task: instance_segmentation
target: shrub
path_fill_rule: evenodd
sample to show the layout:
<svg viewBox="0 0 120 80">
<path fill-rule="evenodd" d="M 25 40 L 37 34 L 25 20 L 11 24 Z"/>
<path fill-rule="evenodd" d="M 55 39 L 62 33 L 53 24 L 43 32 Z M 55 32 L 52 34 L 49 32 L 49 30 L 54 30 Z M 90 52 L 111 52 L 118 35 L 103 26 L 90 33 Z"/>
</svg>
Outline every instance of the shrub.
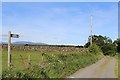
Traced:
<svg viewBox="0 0 120 80">
<path fill-rule="evenodd" d="M 101 48 L 105 56 L 106 55 L 112 55 L 112 56 L 116 54 L 116 47 L 112 44 L 106 44 L 101 47 L 103 48 Z"/>
<path fill-rule="evenodd" d="M 102 51 L 99 47 L 100 46 L 98 46 L 94 43 L 93 42 L 92 46 L 89 46 L 89 51 L 92 55 L 93 53 L 93 57 L 94 56 L 96 60 L 99 60 L 104 57 L 104 55 Z"/>
<path fill-rule="evenodd" d="M 100 53 L 101 52 L 102 52 L 100 48 L 94 43 L 93 42 L 92 46 L 89 46 L 89 52 L 95 54 L 95 55 Z"/>
</svg>

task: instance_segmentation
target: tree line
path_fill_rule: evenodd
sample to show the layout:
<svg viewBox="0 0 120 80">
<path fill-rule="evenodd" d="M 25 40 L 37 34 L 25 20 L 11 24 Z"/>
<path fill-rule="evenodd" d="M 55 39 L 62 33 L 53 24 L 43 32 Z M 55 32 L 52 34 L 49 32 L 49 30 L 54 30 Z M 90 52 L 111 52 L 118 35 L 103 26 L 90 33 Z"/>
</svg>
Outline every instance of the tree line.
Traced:
<svg viewBox="0 0 120 80">
<path fill-rule="evenodd" d="M 112 40 L 110 37 L 108 37 L 100 35 L 92 35 L 92 43 L 97 45 L 102 51 L 104 54 L 105 55 L 115 55 L 119 53 L 120 53 L 120 38 L 117 39 L 113 41 Z M 83 46 L 87 48 L 90 46 L 90 37 L 89 35 L 88 42 Z"/>
</svg>

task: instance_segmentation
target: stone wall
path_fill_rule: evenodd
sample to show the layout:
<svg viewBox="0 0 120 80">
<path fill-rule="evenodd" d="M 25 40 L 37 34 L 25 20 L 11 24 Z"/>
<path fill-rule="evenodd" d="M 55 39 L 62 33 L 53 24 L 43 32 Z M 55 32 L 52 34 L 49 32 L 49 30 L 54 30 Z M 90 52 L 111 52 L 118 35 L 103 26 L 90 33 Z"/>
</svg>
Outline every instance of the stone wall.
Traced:
<svg viewBox="0 0 120 80">
<path fill-rule="evenodd" d="M 62 52 L 60 51 L 64 52 L 77 51 L 77 52 L 86 51 L 87 49 L 86 48 L 82 48 L 73 46 L 56 46 L 42 45 L 38 45 L 40 46 L 34 45 L 12 45 L 11 48 L 11 50 L 25 50 L 38 51 L 57 51 Z M 2 45 L 3 50 L 4 49 L 7 49 L 9 47 L 6 45 Z"/>
</svg>

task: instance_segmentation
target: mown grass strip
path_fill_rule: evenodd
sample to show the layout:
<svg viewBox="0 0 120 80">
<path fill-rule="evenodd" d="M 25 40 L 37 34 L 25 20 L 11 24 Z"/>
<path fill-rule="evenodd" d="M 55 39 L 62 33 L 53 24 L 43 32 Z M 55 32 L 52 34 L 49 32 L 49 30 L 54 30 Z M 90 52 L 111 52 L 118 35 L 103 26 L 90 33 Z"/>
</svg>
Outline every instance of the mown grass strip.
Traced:
<svg viewBox="0 0 120 80">
<path fill-rule="evenodd" d="M 115 68 L 115 73 L 117 79 L 118 77 L 118 55 L 115 56 L 116 61 Z"/>
</svg>

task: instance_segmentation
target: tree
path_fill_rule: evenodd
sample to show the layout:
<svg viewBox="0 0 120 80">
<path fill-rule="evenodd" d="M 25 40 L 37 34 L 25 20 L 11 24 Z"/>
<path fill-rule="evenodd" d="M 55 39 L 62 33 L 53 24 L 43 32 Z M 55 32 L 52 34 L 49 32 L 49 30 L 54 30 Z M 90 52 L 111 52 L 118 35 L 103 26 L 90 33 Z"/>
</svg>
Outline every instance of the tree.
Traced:
<svg viewBox="0 0 120 80">
<path fill-rule="evenodd" d="M 113 55 L 113 57 L 116 53 L 116 46 L 113 44 L 106 43 L 106 44 L 101 47 L 102 52 L 103 50 L 104 55 Z"/>
<path fill-rule="evenodd" d="M 119 52 L 120 54 L 120 38 L 119 38 L 113 42 L 114 46 L 115 44 L 117 48 L 117 52 Z"/>
<path fill-rule="evenodd" d="M 98 35 L 93 35 L 92 38 L 92 42 L 96 44 L 98 47 L 99 45 L 99 48 L 103 51 L 104 55 L 110 55 L 108 54 L 112 55 L 116 53 L 116 48 L 115 44 L 112 43 L 112 39 L 108 37 L 99 35 L 97 36 Z M 88 43 L 85 44 L 85 47 L 89 47 L 90 45 L 90 36 L 88 39 Z"/>
<path fill-rule="evenodd" d="M 100 36 L 102 35 L 96 36 L 98 35 L 93 35 L 92 38 L 92 42 L 99 46 L 100 48 L 105 44 L 107 43 L 112 44 L 112 40 L 108 37 L 104 36 L 106 37 Z M 85 44 L 85 47 L 88 47 L 90 44 L 90 37 L 89 35 L 88 41 L 89 42 Z"/>
</svg>

